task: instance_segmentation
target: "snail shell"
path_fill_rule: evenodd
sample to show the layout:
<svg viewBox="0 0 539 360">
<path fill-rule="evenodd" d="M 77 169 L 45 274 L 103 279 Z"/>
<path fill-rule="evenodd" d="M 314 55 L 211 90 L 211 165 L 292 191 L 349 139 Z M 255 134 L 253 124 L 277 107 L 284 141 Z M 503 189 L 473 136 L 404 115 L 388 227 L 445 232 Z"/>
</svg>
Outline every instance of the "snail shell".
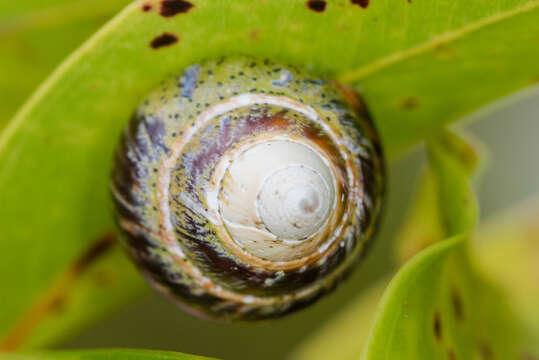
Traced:
<svg viewBox="0 0 539 360">
<path fill-rule="evenodd" d="M 333 288 L 365 251 L 374 230 L 382 203 L 383 163 L 377 137 L 364 112 L 355 111 L 346 101 L 351 95 L 341 87 L 312 77 L 292 67 L 244 57 L 209 62 L 187 68 L 182 75 L 165 82 L 143 102 L 124 132 L 117 153 L 112 185 L 119 226 L 126 233 L 125 242 L 130 254 L 152 285 L 192 313 L 204 317 L 224 319 L 256 319 L 280 316 L 308 305 Z"/>
</svg>

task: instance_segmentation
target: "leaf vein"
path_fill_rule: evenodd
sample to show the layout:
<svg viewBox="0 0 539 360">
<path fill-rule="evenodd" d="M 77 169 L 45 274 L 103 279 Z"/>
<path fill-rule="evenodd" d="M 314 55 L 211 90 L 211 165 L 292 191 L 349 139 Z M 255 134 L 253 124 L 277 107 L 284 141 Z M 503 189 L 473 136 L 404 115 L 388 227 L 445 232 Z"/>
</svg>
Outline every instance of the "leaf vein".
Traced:
<svg viewBox="0 0 539 360">
<path fill-rule="evenodd" d="M 338 77 L 341 82 L 349 84 L 357 83 L 358 81 L 371 75 L 381 70 L 409 59 L 427 52 L 442 44 L 453 42 L 485 27 L 501 22 L 505 20 L 534 10 L 539 7 L 539 1 L 535 0 L 516 8 L 498 13 L 468 24 L 460 28 L 446 32 L 434 37 L 430 40 L 409 48 L 378 59 L 368 64 L 342 74 Z"/>
</svg>

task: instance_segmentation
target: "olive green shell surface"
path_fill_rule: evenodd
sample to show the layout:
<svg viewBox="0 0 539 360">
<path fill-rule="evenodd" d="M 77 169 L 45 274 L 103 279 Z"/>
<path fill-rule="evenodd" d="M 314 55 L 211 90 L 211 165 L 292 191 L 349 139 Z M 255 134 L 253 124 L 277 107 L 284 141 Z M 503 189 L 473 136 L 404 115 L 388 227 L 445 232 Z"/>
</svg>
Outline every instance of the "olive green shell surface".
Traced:
<svg viewBox="0 0 539 360">
<path fill-rule="evenodd" d="M 190 313 L 201 317 L 222 320 L 253 320 L 280 316 L 305 307 L 332 290 L 363 256 L 375 232 L 381 210 L 384 185 L 384 163 L 378 137 L 365 111 L 361 111 L 359 97 L 337 84 L 313 77 L 293 67 L 276 64 L 269 60 L 233 57 L 191 66 L 178 76 L 163 82 L 140 106 L 127 126 L 118 147 L 112 177 L 112 191 L 119 226 L 125 235 L 123 241 L 130 255 L 151 285 Z M 335 200 L 324 224 L 311 235 L 296 241 L 272 237 L 259 219 L 246 220 L 244 224 L 253 235 L 250 248 L 232 232 L 223 217 L 222 208 L 238 201 L 227 199 L 224 189 L 227 182 L 235 182 L 226 170 L 242 152 L 256 142 L 271 142 L 275 140 L 303 143 L 323 158 L 335 180 Z M 252 206 L 239 202 L 237 214 Z M 258 234 L 263 237 L 262 245 L 257 244 Z"/>
</svg>

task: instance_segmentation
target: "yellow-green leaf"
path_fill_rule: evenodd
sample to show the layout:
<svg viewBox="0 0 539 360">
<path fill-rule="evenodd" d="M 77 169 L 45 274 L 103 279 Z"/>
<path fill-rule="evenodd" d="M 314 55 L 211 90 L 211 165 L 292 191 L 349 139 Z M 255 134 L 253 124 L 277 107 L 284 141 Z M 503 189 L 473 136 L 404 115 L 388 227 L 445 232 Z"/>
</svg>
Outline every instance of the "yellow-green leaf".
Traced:
<svg viewBox="0 0 539 360">
<path fill-rule="evenodd" d="M 422 175 L 417 187 L 413 203 L 408 212 L 396 243 L 396 254 L 399 262 L 403 262 L 427 247 L 449 236 L 462 233 L 470 233 L 476 224 L 478 215 L 478 206 L 472 187 L 472 180 L 481 164 L 480 158 L 484 157 L 482 149 L 477 140 L 469 139 L 448 131 L 444 131 L 430 137 L 427 143 L 429 165 Z"/>
</svg>

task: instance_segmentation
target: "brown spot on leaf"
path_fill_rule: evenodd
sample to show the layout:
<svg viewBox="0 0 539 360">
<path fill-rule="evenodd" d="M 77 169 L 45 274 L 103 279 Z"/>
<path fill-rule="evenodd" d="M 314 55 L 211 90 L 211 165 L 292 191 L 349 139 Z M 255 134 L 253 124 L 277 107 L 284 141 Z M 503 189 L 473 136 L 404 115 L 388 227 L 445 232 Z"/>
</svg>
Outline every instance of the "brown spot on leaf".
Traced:
<svg viewBox="0 0 539 360">
<path fill-rule="evenodd" d="M 154 49 L 158 49 L 162 47 L 169 46 L 177 42 L 178 41 L 178 37 L 176 35 L 168 33 L 164 33 L 158 36 L 157 36 L 151 41 L 150 46 Z"/>
<path fill-rule="evenodd" d="M 453 59 L 457 57 L 457 55 L 455 51 L 446 43 L 441 43 L 434 47 L 436 54 L 442 58 L 447 59 Z"/>
<path fill-rule="evenodd" d="M 323 0 L 310 0 L 308 1 L 307 2 L 307 7 L 312 10 L 316 12 L 321 12 L 325 11 L 327 3 Z"/>
<path fill-rule="evenodd" d="M 456 355 L 453 349 L 448 349 L 447 353 L 448 355 L 448 360 L 456 360 Z"/>
<path fill-rule="evenodd" d="M 488 343 L 483 342 L 479 344 L 479 353 L 480 355 L 482 360 L 490 360 L 494 359 L 494 355 L 492 350 Z"/>
<path fill-rule="evenodd" d="M 44 291 L 7 332 L 0 343 L 0 352 L 4 350 L 15 350 L 22 346 L 38 325 L 53 313 L 57 315 L 65 311 L 68 303 L 70 291 L 82 274 L 113 247 L 117 241 L 117 234 L 111 231 L 104 234 L 99 238 L 70 265 L 66 268 L 50 286 Z"/>
<path fill-rule="evenodd" d="M 59 295 L 58 296 L 51 300 L 50 307 L 50 311 L 54 312 L 59 313 L 65 312 L 67 305 L 67 300 L 65 296 Z"/>
<path fill-rule="evenodd" d="M 93 276 L 94 283 L 97 287 L 102 288 L 104 288 L 109 287 L 114 284 L 114 279 L 111 273 L 103 270 L 101 270 L 96 272 Z"/>
<path fill-rule="evenodd" d="M 178 14 L 188 12 L 194 5 L 188 1 L 182 0 L 162 0 L 161 5 L 160 14 L 164 17 L 172 17 Z"/>
<path fill-rule="evenodd" d="M 351 2 L 352 4 L 360 6 L 362 8 L 367 8 L 369 5 L 369 1 L 371 0 L 351 0 Z"/>
<path fill-rule="evenodd" d="M 116 235 L 113 233 L 107 233 L 83 253 L 73 264 L 72 271 L 76 274 L 80 273 L 83 271 L 98 258 L 109 250 L 113 246 L 116 241 Z"/>
<path fill-rule="evenodd" d="M 142 11 L 147 12 L 151 11 L 153 8 L 151 4 L 144 4 L 142 7 Z"/>
<path fill-rule="evenodd" d="M 442 326 L 441 321 L 440 314 L 437 310 L 434 315 L 433 324 L 433 330 L 435 337 L 438 342 L 441 342 L 442 338 Z"/>
<path fill-rule="evenodd" d="M 519 360 L 539 360 L 539 357 L 538 357 L 531 353 L 526 352 L 522 354 Z"/>
<path fill-rule="evenodd" d="M 253 29 L 249 34 L 249 38 L 253 40 L 257 40 L 260 34 L 260 30 L 258 29 Z"/>
<path fill-rule="evenodd" d="M 409 96 L 409 97 L 404 98 L 401 102 L 400 106 L 402 109 L 409 110 L 413 109 L 419 106 L 420 103 L 419 98 L 413 96 Z"/>
<path fill-rule="evenodd" d="M 454 288 L 451 293 L 451 302 L 455 316 L 458 321 L 463 321 L 464 319 L 464 313 L 463 309 L 462 300 L 459 291 L 455 288 Z"/>
</svg>

